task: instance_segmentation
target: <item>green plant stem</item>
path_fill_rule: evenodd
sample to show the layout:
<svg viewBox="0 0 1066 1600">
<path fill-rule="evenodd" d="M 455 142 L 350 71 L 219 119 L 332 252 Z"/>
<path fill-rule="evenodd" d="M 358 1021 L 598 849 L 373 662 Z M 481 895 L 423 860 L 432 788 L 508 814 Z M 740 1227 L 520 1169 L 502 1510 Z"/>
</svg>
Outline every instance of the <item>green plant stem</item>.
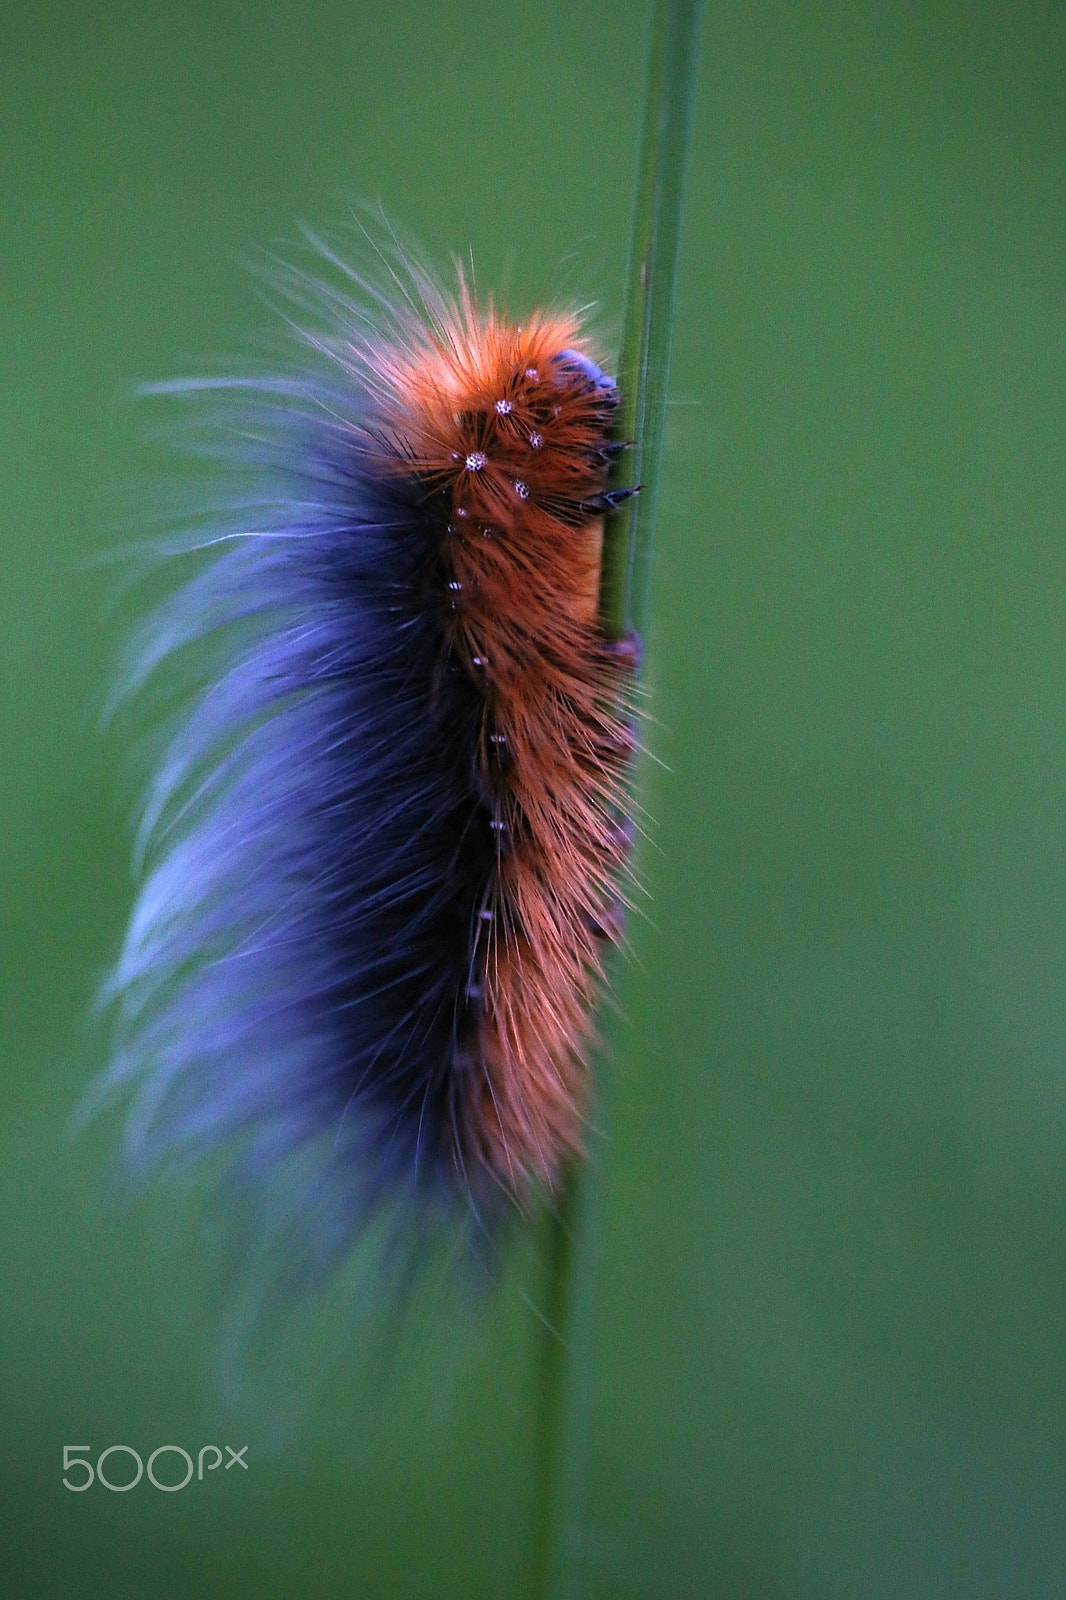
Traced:
<svg viewBox="0 0 1066 1600">
<path fill-rule="evenodd" d="M 635 206 L 619 377 L 622 402 L 617 428 L 619 437 L 632 441 L 632 449 L 617 460 L 611 487 L 639 484 L 642 491 L 606 524 L 600 603 L 601 620 L 607 634 L 616 637 L 629 628 L 645 628 L 669 371 L 700 4 L 700 0 L 656 0 L 637 196 Z"/>
<path fill-rule="evenodd" d="M 656 514 L 700 5 L 700 0 L 656 0 L 618 382 L 622 400 L 615 436 L 633 444 L 618 460 L 610 487 L 640 486 L 641 491 L 606 521 L 600 593 L 600 624 L 611 639 L 646 627 L 653 530 Z M 608 1120 L 605 1087 L 600 1081 L 591 1120 L 599 1149 L 586 1163 L 571 1163 L 556 1205 L 545 1217 L 543 1302 L 545 1322 L 540 1373 L 536 1516 L 538 1541 L 533 1591 L 538 1600 L 578 1600 L 585 1587 L 582 1568 L 587 1567 L 586 1492 L 591 1422 L 596 1283 L 600 1235 L 600 1170 Z"/>
</svg>

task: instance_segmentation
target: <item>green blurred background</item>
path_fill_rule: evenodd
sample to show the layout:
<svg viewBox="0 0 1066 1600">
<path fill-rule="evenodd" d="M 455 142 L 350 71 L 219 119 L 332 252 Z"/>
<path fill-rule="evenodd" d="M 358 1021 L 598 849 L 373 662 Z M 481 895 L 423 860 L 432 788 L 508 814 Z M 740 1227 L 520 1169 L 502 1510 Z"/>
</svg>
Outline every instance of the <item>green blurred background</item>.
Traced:
<svg viewBox="0 0 1066 1600">
<path fill-rule="evenodd" d="M 587 1568 L 590 1595 L 629 1597 L 1059 1596 L 1066 1591 L 1066 780 L 1066 12 L 1024 0 L 732 4 L 706 6 L 650 646 L 655 846 L 643 858 L 654 896 L 624 985 L 605 1211 Z M 127 747 L 98 738 L 93 716 L 131 609 L 91 557 L 143 522 L 177 467 L 130 396 L 137 382 L 242 360 L 273 330 L 244 262 L 295 238 L 295 218 L 336 222 L 347 195 L 380 200 L 438 259 L 473 248 L 481 283 L 506 286 L 515 309 L 550 291 L 596 301 L 608 344 L 619 322 L 647 19 L 643 5 L 204 0 L 7 3 L 0 19 L 0 273 L 3 279 L 0 720 L 0 1196 L 0 1590 L 11 1597 L 523 1597 L 529 1559 L 535 1280 L 519 1267 L 481 1310 L 429 1296 L 383 1364 L 364 1325 L 315 1387 L 317 1327 L 270 1392 L 234 1415 L 214 1394 L 210 1353 L 220 1312 L 202 1250 L 161 1199 L 117 1207 L 108 1196 L 114 1120 L 70 1143 L 67 1122 L 104 1047 L 84 1018 L 132 900 L 125 821 L 133 790 Z M 249 1443 L 249 1465 L 171 1495 L 62 1488 L 62 1445 Z"/>
</svg>

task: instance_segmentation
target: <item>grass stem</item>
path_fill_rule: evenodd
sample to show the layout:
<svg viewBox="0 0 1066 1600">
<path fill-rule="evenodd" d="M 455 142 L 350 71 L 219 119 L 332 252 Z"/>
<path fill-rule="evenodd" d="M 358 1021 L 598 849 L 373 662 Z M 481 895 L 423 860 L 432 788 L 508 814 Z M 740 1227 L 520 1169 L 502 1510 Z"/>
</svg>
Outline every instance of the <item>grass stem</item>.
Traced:
<svg viewBox="0 0 1066 1600">
<path fill-rule="evenodd" d="M 622 400 L 616 434 L 633 446 L 618 458 L 611 488 L 639 484 L 642 490 L 606 520 L 600 599 L 601 622 L 609 638 L 646 628 L 653 533 L 656 515 L 700 6 L 700 0 L 655 0 L 639 174 L 635 201 L 622 348 L 618 379 Z M 587 1527 L 587 1485 L 593 1391 L 596 1280 L 599 1254 L 602 1153 L 571 1166 L 557 1204 L 545 1217 L 543 1305 L 545 1318 L 538 1400 L 537 1547 L 533 1589 L 536 1600 L 580 1600 L 592 1554 Z M 592 1120 L 602 1152 L 608 1117 L 602 1073 Z"/>
</svg>

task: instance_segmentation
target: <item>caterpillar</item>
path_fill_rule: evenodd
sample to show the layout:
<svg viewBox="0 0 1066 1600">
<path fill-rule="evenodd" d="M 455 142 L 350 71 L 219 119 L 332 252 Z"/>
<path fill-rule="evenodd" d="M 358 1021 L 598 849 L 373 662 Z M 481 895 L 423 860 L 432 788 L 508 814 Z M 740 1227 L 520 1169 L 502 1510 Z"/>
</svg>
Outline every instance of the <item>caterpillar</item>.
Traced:
<svg viewBox="0 0 1066 1600">
<path fill-rule="evenodd" d="M 127 677 L 131 689 L 193 671 L 139 816 L 143 880 L 108 991 L 118 1017 L 111 1081 L 131 1091 L 126 1143 L 135 1161 L 181 1161 L 223 1149 L 240 1177 L 269 1188 L 279 1170 L 297 1170 L 340 1247 L 369 1212 L 398 1203 L 468 1219 L 474 1231 L 558 1185 L 566 1163 L 581 1153 L 590 1100 L 590 1052 L 608 945 L 619 940 L 630 838 L 628 771 L 635 744 L 631 708 L 640 642 L 606 637 L 596 614 L 605 519 L 629 490 L 608 490 L 619 392 L 590 353 L 578 314 L 537 310 L 519 325 L 479 302 L 461 273 L 453 294 L 410 265 L 397 305 L 331 288 L 314 290 L 328 326 L 310 334 L 308 370 L 279 379 L 188 382 L 159 389 L 231 394 L 230 455 L 254 480 L 251 494 L 187 541 L 198 569 L 160 605 L 142 632 Z"/>
</svg>

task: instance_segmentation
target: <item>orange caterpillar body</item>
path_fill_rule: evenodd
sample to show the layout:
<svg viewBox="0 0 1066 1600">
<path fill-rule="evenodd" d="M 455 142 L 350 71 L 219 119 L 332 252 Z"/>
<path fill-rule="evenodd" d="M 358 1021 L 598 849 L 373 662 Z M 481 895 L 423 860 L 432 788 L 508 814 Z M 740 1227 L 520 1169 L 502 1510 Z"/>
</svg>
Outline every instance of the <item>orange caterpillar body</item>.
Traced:
<svg viewBox="0 0 1066 1600">
<path fill-rule="evenodd" d="M 603 976 L 603 946 L 619 925 L 619 882 L 629 849 L 624 780 L 633 737 L 623 711 L 634 658 L 634 641 L 606 641 L 596 618 L 615 394 L 613 386 L 578 350 L 578 326 L 565 316 L 536 316 L 522 328 L 482 316 L 465 300 L 455 322 L 441 326 L 421 349 L 387 365 L 394 414 L 384 418 L 398 460 L 417 465 L 442 524 L 440 576 L 447 588 L 451 618 L 448 640 L 482 701 L 475 763 L 496 852 L 473 923 L 465 1023 L 458 1034 L 450 1134 L 456 1140 L 455 1158 L 468 1173 L 480 1169 L 520 1197 L 531 1179 L 552 1186 L 566 1157 L 580 1150 L 587 1102 L 592 1011 Z"/>
</svg>

